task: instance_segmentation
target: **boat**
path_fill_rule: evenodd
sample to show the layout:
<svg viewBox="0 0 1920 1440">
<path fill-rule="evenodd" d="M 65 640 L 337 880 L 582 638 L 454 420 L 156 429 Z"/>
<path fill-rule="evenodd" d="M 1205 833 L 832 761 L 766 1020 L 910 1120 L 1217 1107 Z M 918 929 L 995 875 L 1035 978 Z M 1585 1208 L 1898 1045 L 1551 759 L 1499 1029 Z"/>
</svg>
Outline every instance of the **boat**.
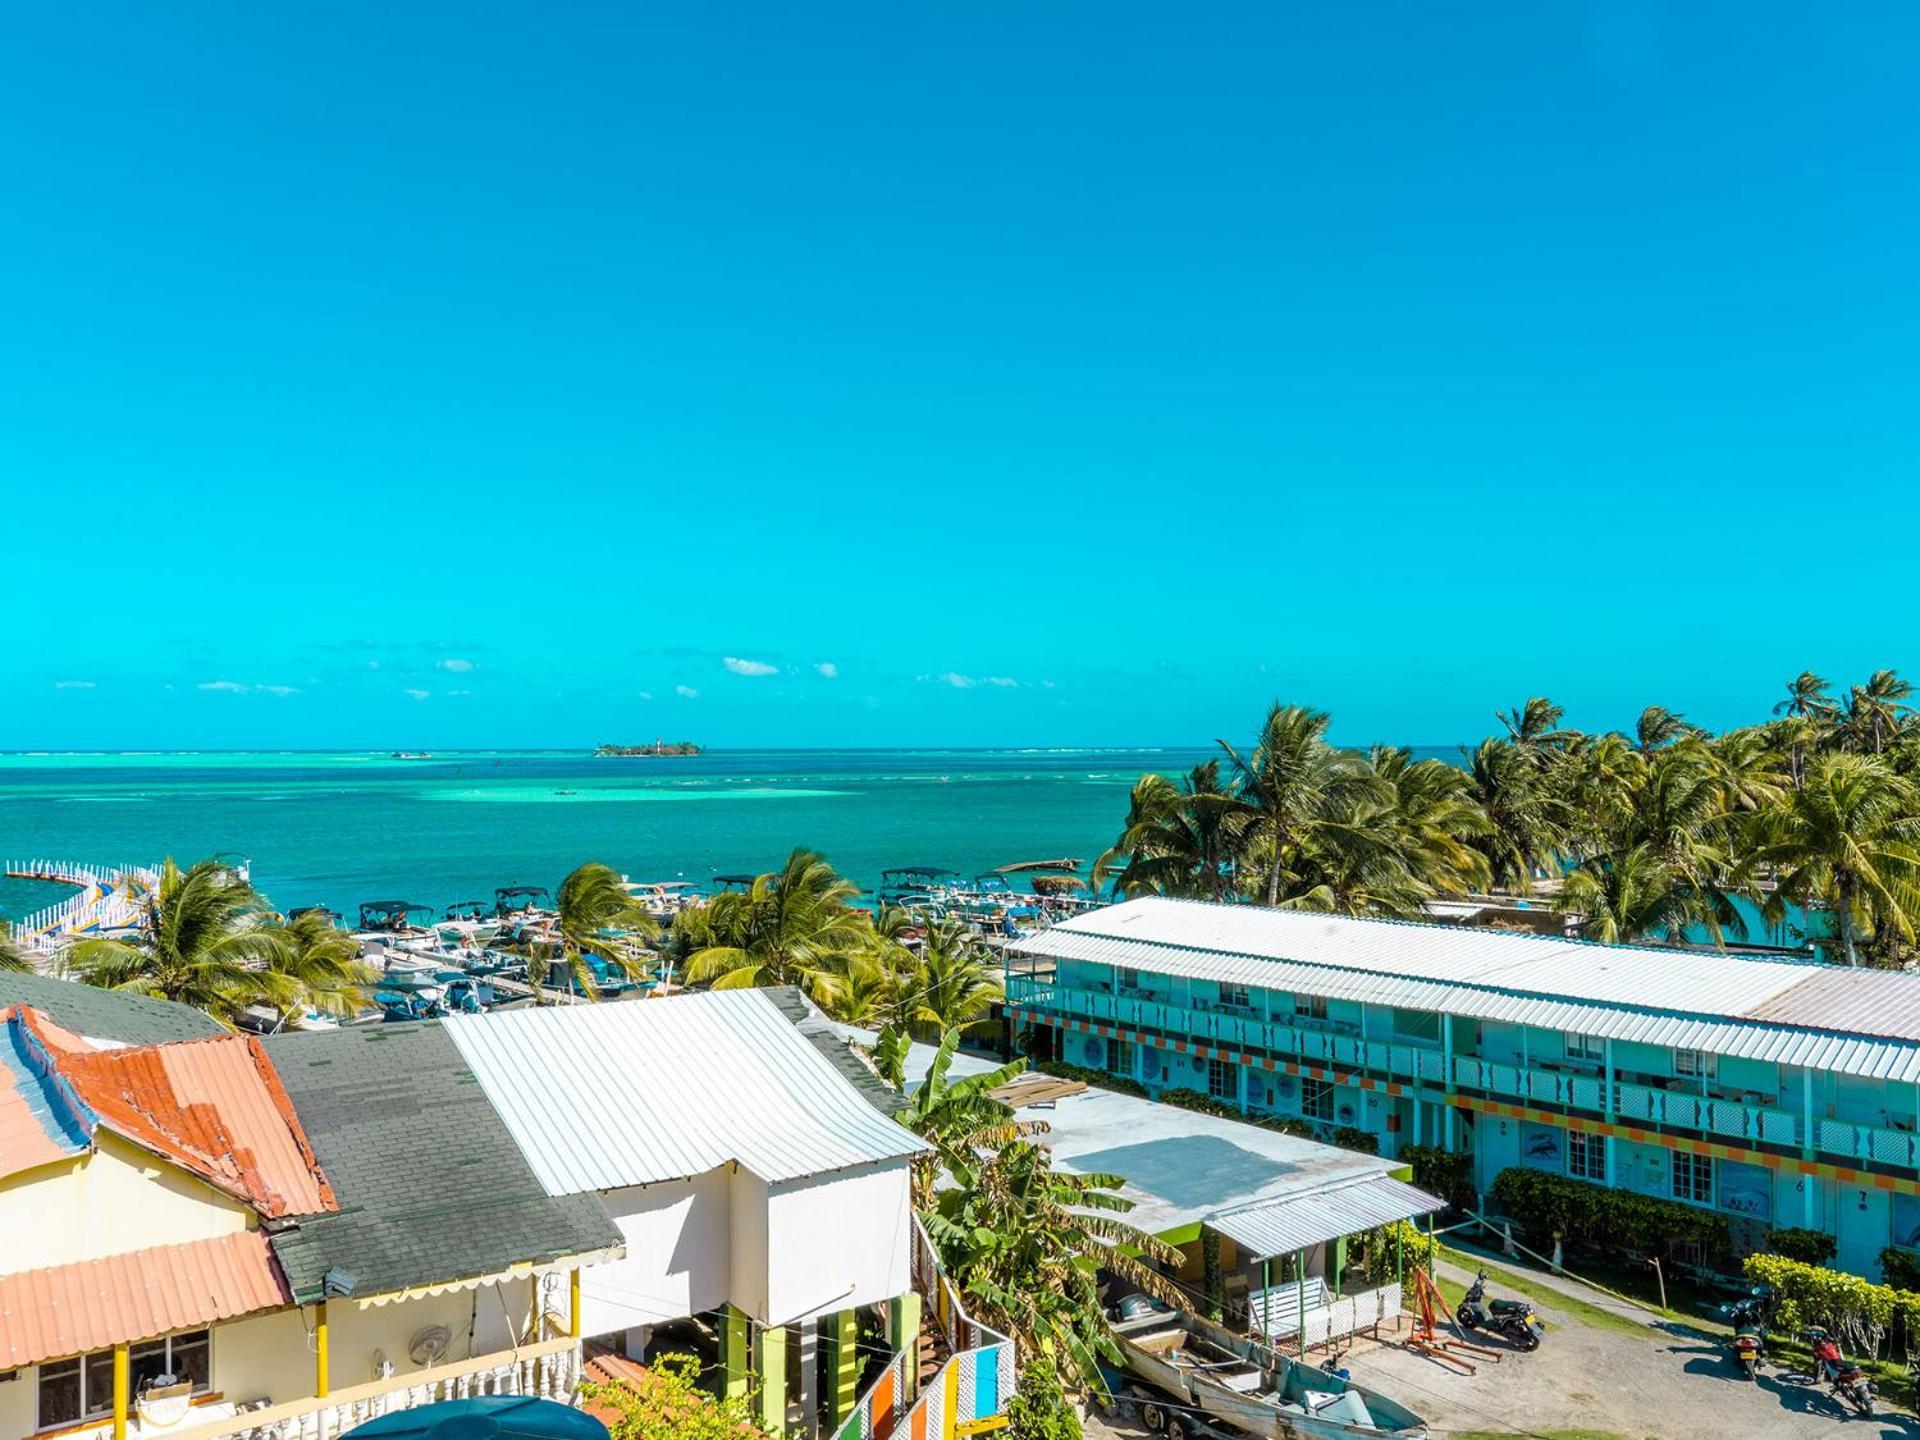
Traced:
<svg viewBox="0 0 1920 1440">
<path fill-rule="evenodd" d="M 627 890 L 644 905 L 650 916 L 657 920 L 668 920 L 690 906 L 698 903 L 703 898 L 693 882 L 680 881 L 664 882 L 639 882 L 623 881 Z"/>
<path fill-rule="evenodd" d="M 1113 1328 L 1130 1375 L 1207 1417 L 1262 1440 L 1361 1440 L 1366 1437 L 1424 1440 L 1428 1432 L 1425 1420 L 1387 1396 L 1326 1371 L 1277 1354 L 1259 1341 L 1186 1311 L 1176 1310 L 1142 1293 L 1122 1299 Z"/>
<path fill-rule="evenodd" d="M 357 932 L 388 935 L 424 933 L 426 925 L 415 916 L 431 918 L 433 906 L 401 900 L 384 900 L 360 904 Z"/>
<path fill-rule="evenodd" d="M 537 886 L 513 886 L 496 888 L 495 895 L 494 916 L 503 921 L 520 920 L 547 908 L 551 898 L 550 893 L 546 888 Z"/>
<path fill-rule="evenodd" d="M 501 922 L 492 916 L 492 909 L 484 900 L 460 901 L 447 907 L 435 928 L 442 939 L 453 946 L 483 948 L 502 930 Z"/>
<path fill-rule="evenodd" d="M 881 905 L 910 906 L 924 906 L 930 903 L 938 892 L 951 886 L 959 877 L 959 872 L 943 867 L 927 865 L 910 865 L 886 869 L 881 872 L 881 881 L 877 894 Z"/>
</svg>

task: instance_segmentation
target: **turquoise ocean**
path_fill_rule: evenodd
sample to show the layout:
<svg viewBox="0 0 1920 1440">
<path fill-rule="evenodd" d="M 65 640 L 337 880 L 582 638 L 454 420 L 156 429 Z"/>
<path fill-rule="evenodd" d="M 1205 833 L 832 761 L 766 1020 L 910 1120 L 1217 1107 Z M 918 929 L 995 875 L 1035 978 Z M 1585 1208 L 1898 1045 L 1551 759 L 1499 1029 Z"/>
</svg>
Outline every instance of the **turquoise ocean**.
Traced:
<svg viewBox="0 0 1920 1440">
<path fill-rule="evenodd" d="M 491 897 L 496 886 L 553 886 L 582 860 L 603 860 L 634 879 L 709 882 L 714 874 L 773 869 L 796 844 L 815 848 L 869 889 L 889 865 L 935 864 L 971 875 L 1022 860 L 1076 857 L 1089 862 L 1118 835 L 1130 786 L 1145 771 L 1178 772 L 1214 751 L 1195 749 L 1069 750 L 713 751 L 697 757 L 598 759 L 580 752 L 452 752 L 417 761 L 367 753 L 0 754 L 0 854 L 9 859 L 44 857 L 113 865 L 234 853 L 251 859 L 255 882 L 280 908 L 323 904 L 350 915 L 362 900 L 401 899 L 434 905 Z M 0 880 L 0 915 L 17 916 L 62 896 L 60 887 Z"/>
</svg>

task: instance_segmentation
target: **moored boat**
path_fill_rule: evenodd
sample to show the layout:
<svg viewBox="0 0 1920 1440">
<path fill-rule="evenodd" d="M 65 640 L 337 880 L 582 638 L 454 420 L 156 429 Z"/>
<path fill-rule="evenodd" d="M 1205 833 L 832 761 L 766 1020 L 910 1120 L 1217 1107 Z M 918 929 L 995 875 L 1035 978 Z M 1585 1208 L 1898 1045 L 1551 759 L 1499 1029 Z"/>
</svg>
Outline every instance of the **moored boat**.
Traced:
<svg viewBox="0 0 1920 1440">
<path fill-rule="evenodd" d="M 1374 1390 L 1278 1354 L 1260 1342 L 1188 1312 L 1171 1309 L 1144 1295 L 1132 1295 L 1122 1301 L 1114 1328 L 1130 1374 L 1203 1415 L 1264 1440 L 1367 1440 L 1371 1437 L 1422 1440 L 1429 1434 L 1424 1420 L 1405 1407 Z"/>
</svg>

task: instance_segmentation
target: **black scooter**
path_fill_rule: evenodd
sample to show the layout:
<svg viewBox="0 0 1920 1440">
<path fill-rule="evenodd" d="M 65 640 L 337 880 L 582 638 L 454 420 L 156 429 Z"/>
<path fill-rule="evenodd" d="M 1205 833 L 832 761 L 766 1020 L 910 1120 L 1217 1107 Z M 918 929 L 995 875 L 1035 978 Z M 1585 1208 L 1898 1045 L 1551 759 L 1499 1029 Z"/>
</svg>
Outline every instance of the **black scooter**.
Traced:
<svg viewBox="0 0 1920 1440">
<path fill-rule="evenodd" d="M 1501 1334 L 1526 1352 L 1539 1348 L 1544 1322 L 1535 1316 L 1530 1302 L 1514 1300 L 1487 1300 L 1485 1294 L 1487 1273 L 1482 1269 L 1456 1309 L 1456 1321 L 1466 1330 L 1486 1329 Z"/>
<path fill-rule="evenodd" d="M 1748 1297 L 1724 1306 L 1723 1311 L 1735 1329 L 1728 1344 L 1747 1381 L 1756 1381 L 1759 1367 L 1765 1361 L 1771 1305 L 1770 1295 L 1763 1286 Z"/>
</svg>

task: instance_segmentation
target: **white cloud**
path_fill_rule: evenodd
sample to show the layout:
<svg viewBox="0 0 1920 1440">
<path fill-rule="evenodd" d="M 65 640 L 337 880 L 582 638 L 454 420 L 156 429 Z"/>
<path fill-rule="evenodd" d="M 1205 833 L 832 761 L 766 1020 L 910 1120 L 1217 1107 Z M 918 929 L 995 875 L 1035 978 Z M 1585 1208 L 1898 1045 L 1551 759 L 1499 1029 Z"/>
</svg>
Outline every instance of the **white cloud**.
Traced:
<svg viewBox="0 0 1920 1440">
<path fill-rule="evenodd" d="M 642 691 L 638 692 L 639 696 L 643 701 L 652 701 L 654 697 L 652 691 Z"/>
<path fill-rule="evenodd" d="M 919 681 L 944 684 L 956 689 L 968 689 L 984 686 L 998 688 L 1019 688 L 1024 683 L 1015 678 L 999 675 L 976 677 L 958 672 L 948 671 L 935 675 L 918 677 Z"/>
<path fill-rule="evenodd" d="M 456 689 L 445 692 L 448 697 L 469 697 L 473 692 L 466 689 Z"/>
<path fill-rule="evenodd" d="M 683 684 L 676 686 L 675 693 L 680 697 L 689 699 L 698 698 L 700 693 L 698 689 Z"/>
<path fill-rule="evenodd" d="M 416 702 L 425 701 L 431 697 L 432 692 L 426 689 L 414 688 L 408 688 L 403 693 Z"/>
<path fill-rule="evenodd" d="M 762 677 L 778 674 L 778 667 L 764 662 L 728 656 L 723 658 L 723 663 L 726 669 L 737 675 L 752 677 Z"/>
<path fill-rule="evenodd" d="M 200 683 L 197 687 L 200 691 L 240 694 L 248 693 L 251 687 L 247 685 L 226 680 L 216 680 L 216 681 Z"/>
<path fill-rule="evenodd" d="M 258 688 L 265 693 L 279 697 L 284 697 L 299 693 L 297 687 L 286 685 L 263 685 Z"/>
<path fill-rule="evenodd" d="M 439 668 L 452 673 L 469 673 L 475 668 L 474 663 L 470 660 L 459 658 L 447 658 L 437 662 Z"/>
<path fill-rule="evenodd" d="M 819 675 L 825 678 L 837 678 L 839 674 L 838 666 L 832 662 L 820 662 L 814 667 Z"/>
<path fill-rule="evenodd" d="M 367 669 L 377 671 L 381 668 L 381 662 L 376 659 L 367 660 Z"/>
<path fill-rule="evenodd" d="M 990 676 L 984 678 L 983 683 L 991 686 L 1003 688 L 1016 688 L 1021 683 L 1012 678 L 1003 676 Z"/>
<path fill-rule="evenodd" d="M 954 672 L 949 671 L 933 677 L 938 681 L 957 689 L 973 688 L 977 683 L 972 677 Z"/>
<path fill-rule="evenodd" d="M 97 682 L 89 680 L 59 680 L 52 683 L 55 690 L 90 690 L 96 688 Z"/>
</svg>

